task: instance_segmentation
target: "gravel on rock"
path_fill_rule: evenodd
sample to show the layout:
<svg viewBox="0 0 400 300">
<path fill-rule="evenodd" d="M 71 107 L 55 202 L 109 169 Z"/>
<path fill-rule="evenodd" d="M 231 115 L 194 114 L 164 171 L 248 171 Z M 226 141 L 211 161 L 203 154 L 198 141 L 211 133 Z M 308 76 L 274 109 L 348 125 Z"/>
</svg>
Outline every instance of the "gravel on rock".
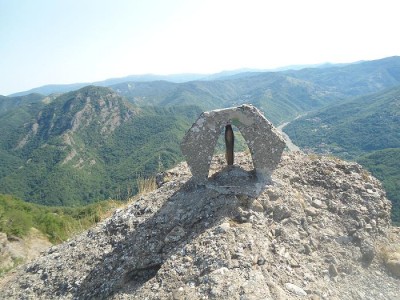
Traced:
<svg viewBox="0 0 400 300">
<path fill-rule="evenodd" d="M 93 228 L 60 245 L 54 246 L 31 263 L 20 267 L 0 281 L 0 299 L 274 299 L 399 299 L 400 279 L 395 271 L 398 257 L 395 251 L 400 243 L 400 236 L 397 228 L 391 226 L 390 217 L 391 203 L 387 199 L 380 183 L 359 165 L 334 158 L 311 156 L 296 152 L 283 155 L 281 163 L 275 171 L 271 183 L 262 190 L 252 178 L 250 157 L 242 153 L 236 156 L 237 165 L 226 170 L 222 157 L 214 157 L 212 168 L 214 174 L 207 184 L 197 185 L 193 183 L 187 165 L 183 163 L 157 177 L 158 189 L 139 198 Z M 236 176 L 230 185 L 226 184 L 227 171 Z"/>
</svg>

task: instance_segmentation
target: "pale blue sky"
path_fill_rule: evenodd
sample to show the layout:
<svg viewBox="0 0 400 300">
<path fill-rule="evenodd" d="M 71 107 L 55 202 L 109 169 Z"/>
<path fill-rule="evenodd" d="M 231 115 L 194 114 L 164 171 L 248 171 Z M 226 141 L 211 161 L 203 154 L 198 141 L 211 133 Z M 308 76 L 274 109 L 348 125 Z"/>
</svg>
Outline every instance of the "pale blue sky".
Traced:
<svg viewBox="0 0 400 300">
<path fill-rule="evenodd" d="M 255 68 L 264 69 L 296 64 L 334 63 L 376 59 L 400 54 L 398 1 L 394 0 L 242 0 L 96 0 L 0 0 L 0 96 L 48 84 L 90 82 L 135 74 L 211 73 L 241 68 Z"/>
</svg>

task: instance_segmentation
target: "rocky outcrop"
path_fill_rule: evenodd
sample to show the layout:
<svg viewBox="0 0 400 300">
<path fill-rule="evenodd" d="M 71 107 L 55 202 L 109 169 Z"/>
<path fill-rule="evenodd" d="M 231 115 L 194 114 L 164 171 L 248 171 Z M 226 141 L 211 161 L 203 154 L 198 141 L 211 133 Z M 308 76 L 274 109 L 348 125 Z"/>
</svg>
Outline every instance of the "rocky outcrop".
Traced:
<svg viewBox="0 0 400 300">
<path fill-rule="evenodd" d="M 42 109 L 37 115 L 30 128 L 17 144 L 15 150 L 21 149 L 29 144 L 44 138 L 51 141 L 52 137 L 56 142 L 50 142 L 50 146 L 56 144 L 58 148 L 70 150 L 61 164 L 65 164 L 73 160 L 74 167 L 78 167 L 82 164 L 75 161 L 83 161 L 84 154 L 82 150 L 82 134 L 100 138 L 109 136 L 120 126 L 132 119 L 137 113 L 134 108 L 130 105 L 121 97 L 110 89 L 102 87 L 88 86 L 73 92 L 63 94 Z M 57 140 L 61 137 L 61 141 Z"/>
<path fill-rule="evenodd" d="M 61 245 L 52 247 L 38 259 L 8 275 L 0 284 L 0 298 L 9 299 L 243 299 L 399 299 L 400 279 L 385 266 L 381 251 L 385 246 L 400 243 L 400 237 L 390 225 L 390 205 L 379 182 L 357 164 L 326 157 L 308 156 L 299 153 L 286 154 L 272 177 L 273 182 L 257 196 L 252 196 L 257 184 L 253 179 L 251 158 L 243 154 L 236 155 L 237 166 L 224 168 L 222 156 L 213 160 L 212 169 L 216 174 L 204 185 L 198 186 L 192 181 L 187 165 L 183 163 L 158 177 L 158 189 L 137 199 L 94 228 Z"/>
<path fill-rule="evenodd" d="M 399 276 L 400 278 L 400 251 L 396 251 L 389 254 L 386 263 L 387 267 L 393 274 Z"/>
</svg>

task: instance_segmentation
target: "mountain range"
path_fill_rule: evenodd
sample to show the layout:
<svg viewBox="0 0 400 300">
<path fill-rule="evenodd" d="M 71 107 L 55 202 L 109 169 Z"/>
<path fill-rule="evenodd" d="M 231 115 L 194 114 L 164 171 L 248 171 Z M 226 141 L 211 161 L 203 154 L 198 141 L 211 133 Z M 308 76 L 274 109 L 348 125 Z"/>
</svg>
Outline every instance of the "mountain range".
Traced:
<svg viewBox="0 0 400 300">
<path fill-rule="evenodd" d="M 291 121 L 297 117 L 306 114 L 288 125 L 285 130 L 299 146 L 320 151 L 313 145 L 325 143 L 332 132 L 336 139 L 332 145 L 341 150 L 332 153 L 347 153 L 344 158 L 357 159 L 363 155 L 370 154 L 368 149 L 383 150 L 390 148 L 398 149 L 398 105 L 396 101 L 400 85 L 400 57 L 390 57 L 381 60 L 360 62 L 353 64 L 271 72 L 245 72 L 218 76 L 204 80 L 194 77 L 183 77 L 196 80 L 180 82 L 176 76 L 175 82 L 154 79 L 171 79 L 149 77 L 147 82 L 143 77 L 109 80 L 99 83 L 108 87 L 80 84 L 73 86 L 54 86 L 35 89 L 36 93 L 0 97 L 0 153 L 1 157 L 0 174 L 0 193 L 18 196 L 26 201 L 50 205 L 79 205 L 109 198 L 124 199 L 137 191 L 136 178 L 152 175 L 183 160 L 179 148 L 181 138 L 202 111 L 250 103 L 264 111 L 266 117 L 276 125 Z M 308 118 L 317 122 L 318 130 L 303 126 Z M 377 112 L 370 116 L 366 109 Z M 342 108 L 348 108 L 347 116 Z"/>
<path fill-rule="evenodd" d="M 140 108 L 134 106 L 108 88 L 89 86 L 73 92 L 63 94 L 47 104 L 40 102 L 23 105 L 2 115 L 0 122 L 1 127 L 5 129 L 1 135 L 1 153 L 2 159 L 0 185 L 1 192 L 15 195 L 27 201 L 50 205 L 74 205 L 87 203 L 102 199 L 127 197 L 136 190 L 135 182 L 138 175 L 144 176 L 156 172 L 160 161 L 165 168 L 170 166 L 180 158 L 179 143 L 186 129 L 201 111 L 195 107 L 156 108 L 152 107 Z"/>
<path fill-rule="evenodd" d="M 174 77 L 134 76 L 97 82 L 97 86 L 108 86 L 131 102 L 140 106 L 147 105 L 167 106 L 186 105 L 195 105 L 204 110 L 237 105 L 244 103 L 251 103 L 262 109 L 273 123 L 278 124 L 284 121 L 289 121 L 299 114 L 351 97 L 376 92 L 400 83 L 400 57 L 390 57 L 381 60 L 362 62 L 352 64 L 295 70 L 288 70 L 277 72 L 247 72 L 228 74 L 224 73 L 215 75 L 212 80 L 201 80 L 181 82 L 176 82 L 178 77 L 182 80 L 193 78 L 193 74 L 188 77 L 181 75 Z M 65 86 L 52 86 L 51 93 L 57 94 L 65 92 Z M 46 87 L 31 90 L 48 96 Z M 87 84 L 82 83 L 70 87 L 66 90 L 76 89 Z M 173 81 L 159 80 L 153 80 L 163 78 Z"/>
<path fill-rule="evenodd" d="M 289 70 L 296 70 L 313 67 L 314 68 L 322 68 L 336 66 L 343 66 L 348 64 L 339 64 L 323 63 L 325 64 L 305 65 L 291 65 L 268 70 L 255 69 L 245 68 L 220 72 L 213 74 L 204 74 L 188 73 L 164 75 L 149 74 L 137 75 L 133 75 L 117 78 L 113 78 L 89 83 L 57 84 L 51 84 L 11 94 L 10 97 L 21 96 L 36 93 L 47 95 L 55 93 L 63 93 L 79 89 L 85 86 L 91 85 L 108 87 L 115 84 L 134 81 L 137 82 L 166 81 L 179 83 L 198 80 L 207 81 L 247 76 L 259 72 L 273 72 Z"/>
</svg>

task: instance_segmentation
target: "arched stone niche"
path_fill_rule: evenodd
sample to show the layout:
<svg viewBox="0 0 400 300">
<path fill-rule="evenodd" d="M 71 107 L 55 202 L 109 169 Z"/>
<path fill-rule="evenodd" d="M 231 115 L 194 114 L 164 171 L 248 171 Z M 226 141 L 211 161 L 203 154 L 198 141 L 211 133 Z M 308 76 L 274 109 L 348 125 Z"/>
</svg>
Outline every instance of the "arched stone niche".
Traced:
<svg viewBox="0 0 400 300">
<path fill-rule="evenodd" d="M 274 127 L 262 114 L 257 108 L 251 105 L 245 104 L 237 107 L 215 110 L 202 113 L 201 115 L 185 135 L 181 144 L 181 150 L 186 159 L 195 181 L 203 181 L 207 180 L 210 166 L 214 150 L 219 136 L 223 128 L 228 124 L 234 124 L 241 133 L 247 144 L 250 150 L 254 166 L 257 176 L 263 179 L 268 179 L 280 161 L 282 153 L 286 145 L 280 134 Z"/>
</svg>

